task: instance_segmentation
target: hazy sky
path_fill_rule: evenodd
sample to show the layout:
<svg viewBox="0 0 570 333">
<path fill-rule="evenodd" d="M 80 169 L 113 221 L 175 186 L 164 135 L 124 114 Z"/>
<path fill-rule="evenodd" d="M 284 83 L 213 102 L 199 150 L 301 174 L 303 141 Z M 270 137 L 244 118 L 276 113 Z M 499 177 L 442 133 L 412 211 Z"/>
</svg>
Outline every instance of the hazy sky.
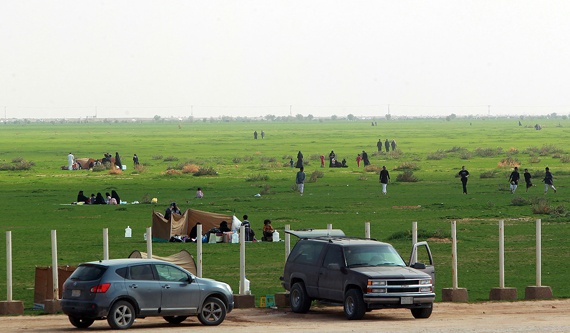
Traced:
<svg viewBox="0 0 570 333">
<path fill-rule="evenodd" d="M 118 117 L 251 116 L 302 114 L 318 116 L 350 114 L 384 116 L 389 110 L 393 116 L 412 115 L 487 114 L 489 104 L 492 114 L 570 114 L 570 1 L 440 1 L 322 0 L 156 1 L 140 0 L 132 1 L 0 0 L 0 117 Z"/>
</svg>

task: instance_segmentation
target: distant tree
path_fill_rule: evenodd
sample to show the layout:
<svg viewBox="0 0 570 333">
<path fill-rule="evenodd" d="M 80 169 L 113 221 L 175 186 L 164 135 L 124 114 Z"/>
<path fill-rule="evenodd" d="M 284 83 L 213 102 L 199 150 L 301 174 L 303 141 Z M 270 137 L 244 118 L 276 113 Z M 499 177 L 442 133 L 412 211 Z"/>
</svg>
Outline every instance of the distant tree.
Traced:
<svg viewBox="0 0 570 333">
<path fill-rule="evenodd" d="M 313 118 L 315 117 L 311 114 L 309 114 L 306 118 L 306 119 L 311 120 L 315 119 Z"/>
<path fill-rule="evenodd" d="M 553 113 L 551 113 L 550 116 L 552 118 L 556 118 L 557 117 L 557 113 L 555 112 Z"/>
<path fill-rule="evenodd" d="M 335 115 L 332 115 L 331 118 L 331 120 L 336 120 L 339 118 Z"/>
<path fill-rule="evenodd" d="M 304 118 L 302 114 L 298 114 L 295 116 L 297 120 L 303 120 Z"/>
<path fill-rule="evenodd" d="M 347 117 L 348 120 L 351 121 L 355 120 L 357 118 L 352 114 L 348 114 Z"/>
<path fill-rule="evenodd" d="M 154 118 L 155 121 L 160 121 L 161 117 L 159 115 L 155 115 Z"/>
<path fill-rule="evenodd" d="M 456 119 L 457 115 L 456 117 L 456 114 L 453 113 L 449 115 L 450 119 Z"/>
<path fill-rule="evenodd" d="M 265 119 L 269 121 L 273 121 L 277 118 L 275 117 L 277 116 L 269 114 L 265 116 Z"/>
<path fill-rule="evenodd" d="M 391 120 L 391 115 L 390 114 L 386 114 L 385 117 L 387 120 Z"/>
</svg>

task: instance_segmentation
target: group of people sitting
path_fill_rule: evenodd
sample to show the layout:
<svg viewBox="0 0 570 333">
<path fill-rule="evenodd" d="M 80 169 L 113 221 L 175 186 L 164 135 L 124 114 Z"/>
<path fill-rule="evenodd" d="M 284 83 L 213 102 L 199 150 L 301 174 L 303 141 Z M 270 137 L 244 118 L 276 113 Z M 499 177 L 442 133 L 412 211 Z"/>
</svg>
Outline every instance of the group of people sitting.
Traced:
<svg viewBox="0 0 570 333">
<path fill-rule="evenodd" d="M 85 196 L 84 191 L 80 190 L 77 196 L 76 204 L 107 204 L 116 205 L 121 203 L 120 198 L 116 191 L 112 189 L 111 193 L 106 192 L 105 198 L 99 191 L 96 195 L 92 193 L 90 197 Z"/>
</svg>

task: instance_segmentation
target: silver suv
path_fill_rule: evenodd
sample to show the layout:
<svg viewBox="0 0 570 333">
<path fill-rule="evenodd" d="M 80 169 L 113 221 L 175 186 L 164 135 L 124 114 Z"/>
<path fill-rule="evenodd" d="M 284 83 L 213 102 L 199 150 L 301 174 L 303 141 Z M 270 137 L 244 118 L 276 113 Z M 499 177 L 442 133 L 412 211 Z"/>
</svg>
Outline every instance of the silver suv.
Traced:
<svg viewBox="0 0 570 333">
<path fill-rule="evenodd" d="M 409 309 L 415 318 L 430 318 L 435 297 L 434 288 L 434 269 L 431 253 L 426 242 L 416 243 L 413 249 L 411 263 L 416 256 L 418 246 L 426 246 L 430 265 L 415 262 L 407 265 L 392 245 L 374 240 L 348 237 L 317 237 L 315 238 L 301 238 L 296 244 L 289 255 L 281 278 L 283 287 L 290 292 L 290 304 L 293 312 L 307 313 L 313 300 L 318 300 L 333 303 L 343 304 L 347 319 L 361 319 L 367 311 L 385 308 L 402 308 Z M 298 233 L 303 237 L 308 233 Z"/>
<path fill-rule="evenodd" d="M 130 327 L 136 319 L 148 316 L 162 316 L 170 324 L 179 324 L 189 316 L 196 316 L 203 325 L 219 325 L 234 306 L 232 289 L 228 284 L 210 279 L 200 278 L 173 264 L 164 261 L 149 259 L 114 259 L 116 260 L 97 261 L 80 264 L 71 276 L 64 282 L 61 304 L 62 309 L 74 326 L 80 328 L 87 328 L 96 320 L 105 319 L 113 329 L 125 329 Z"/>
</svg>

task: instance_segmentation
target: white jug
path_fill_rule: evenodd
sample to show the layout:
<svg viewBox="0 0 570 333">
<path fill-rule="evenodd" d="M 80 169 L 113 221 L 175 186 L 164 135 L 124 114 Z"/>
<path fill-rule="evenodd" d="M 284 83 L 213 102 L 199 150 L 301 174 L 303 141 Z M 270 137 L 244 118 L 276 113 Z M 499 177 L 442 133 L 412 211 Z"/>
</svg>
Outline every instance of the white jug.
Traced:
<svg viewBox="0 0 570 333">
<path fill-rule="evenodd" d="M 126 230 L 125 228 L 125 237 L 128 238 L 132 237 L 132 228 L 131 230 L 130 226 L 127 226 Z"/>
<path fill-rule="evenodd" d="M 277 230 L 275 230 L 272 235 L 272 241 L 275 242 L 279 242 L 280 238 L 279 239 L 279 234 Z"/>
</svg>

